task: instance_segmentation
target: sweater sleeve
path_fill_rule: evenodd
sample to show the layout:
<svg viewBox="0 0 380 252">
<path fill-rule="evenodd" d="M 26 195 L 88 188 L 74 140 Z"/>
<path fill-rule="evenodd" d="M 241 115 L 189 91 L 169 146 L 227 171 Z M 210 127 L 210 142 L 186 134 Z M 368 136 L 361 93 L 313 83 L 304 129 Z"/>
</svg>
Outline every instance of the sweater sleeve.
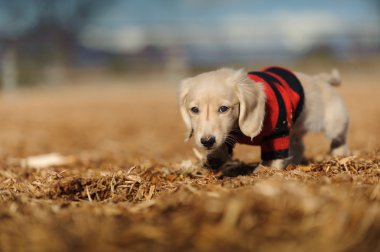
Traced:
<svg viewBox="0 0 380 252">
<path fill-rule="evenodd" d="M 270 137 L 263 140 L 261 144 L 261 158 L 263 161 L 267 161 L 277 159 L 287 158 L 289 154 L 289 144 L 290 140 L 289 135 L 285 135 L 281 136 L 275 137 Z"/>
</svg>

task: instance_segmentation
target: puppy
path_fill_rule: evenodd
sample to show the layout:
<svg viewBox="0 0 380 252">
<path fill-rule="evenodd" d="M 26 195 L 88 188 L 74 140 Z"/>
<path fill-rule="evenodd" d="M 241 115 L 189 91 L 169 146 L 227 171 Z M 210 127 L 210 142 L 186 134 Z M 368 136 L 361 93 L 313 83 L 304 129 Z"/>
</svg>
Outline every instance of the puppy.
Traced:
<svg viewBox="0 0 380 252">
<path fill-rule="evenodd" d="M 342 100 L 332 87 L 339 86 L 341 82 L 339 73 L 336 69 L 329 73 L 323 73 L 311 76 L 301 73 L 294 73 L 282 67 L 269 67 L 260 71 L 247 73 L 243 70 L 236 70 L 225 68 L 210 72 L 204 73 L 182 81 L 179 88 L 179 104 L 181 114 L 187 128 L 187 140 L 194 136 L 196 144 L 207 151 L 206 166 L 215 170 L 231 159 L 234 146 L 238 143 L 261 146 L 261 158 L 264 164 L 276 168 L 285 168 L 289 163 L 297 164 L 302 161 L 304 149 L 303 136 L 308 132 L 323 132 L 331 141 L 331 147 L 330 151 L 332 155 L 347 155 L 349 151 L 347 144 L 348 114 Z"/>
</svg>

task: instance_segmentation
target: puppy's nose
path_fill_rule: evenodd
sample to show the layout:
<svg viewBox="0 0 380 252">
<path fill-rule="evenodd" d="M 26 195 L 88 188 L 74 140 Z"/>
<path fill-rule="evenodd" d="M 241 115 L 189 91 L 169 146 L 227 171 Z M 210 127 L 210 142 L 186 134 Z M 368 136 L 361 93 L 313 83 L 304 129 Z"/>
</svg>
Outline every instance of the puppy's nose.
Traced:
<svg viewBox="0 0 380 252">
<path fill-rule="evenodd" d="M 209 136 L 201 138 L 201 144 L 207 148 L 211 148 L 214 145 L 215 141 L 215 137 L 213 136 Z"/>
</svg>

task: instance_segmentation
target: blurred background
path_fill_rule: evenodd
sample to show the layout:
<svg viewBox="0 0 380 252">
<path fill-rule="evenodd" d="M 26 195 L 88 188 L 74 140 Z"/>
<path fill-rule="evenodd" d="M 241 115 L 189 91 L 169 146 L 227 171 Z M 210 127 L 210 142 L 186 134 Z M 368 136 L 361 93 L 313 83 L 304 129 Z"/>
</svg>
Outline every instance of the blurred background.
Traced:
<svg viewBox="0 0 380 252">
<path fill-rule="evenodd" d="M 378 97 L 380 93 L 380 0 L 263 1 L 241 0 L 182 0 L 0 0 L 0 156 L 25 156 L 55 151 L 68 154 L 92 153 L 96 156 L 121 158 L 130 161 L 132 157 L 149 158 L 172 161 L 192 157 L 191 147 L 183 143 L 185 131 L 178 111 L 176 97 L 176 86 L 182 78 L 224 66 L 257 70 L 269 65 L 281 65 L 296 71 L 302 71 L 311 74 L 337 67 L 341 72 L 344 84 L 337 90 L 346 102 L 351 118 L 349 143 L 353 150 L 372 150 L 379 148 L 380 108 Z M 308 156 L 326 155 L 329 147 L 329 142 L 322 137 L 316 137 L 311 140 Z M 259 159 L 259 151 L 237 151 L 238 158 L 249 161 Z"/>
<path fill-rule="evenodd" d="M 380 48 L 380 0 L 352 0 L 288 1 L 212 0 L 208 1 L 196 0 L 64 0 L 0 0 L 0 62 L 1 90 L 6 91 L 13 90 L 19 87 L 38 85 L 65 85 L 74 79 L 90 77 L 107 77 L 121 80 L 125 77 L 159 75 L 173 82 L 193 73 L 222 66 L 232 66 L 250 68 L 272 64 L 290 66 L 303 69 L 308 67 L 324 69 L 331 66 L 342 66 L 346 69 L 354 69 L 365 66 L 365 71 L 375 72 L 378 68 Z"/>
<path fill-rule="evenodd" d="M 171 251 L 245 251 L 249 250 L 270 251 L 380 251 L 380 97 L 380 0 L 278 0 L 0 0 L 0 251 L 120 251 L 124 250 Z M 185 144 L 185 130 L 177 104 L 177 85 L 181 79 L 202 72 L 222 67 L 244 67 L 247 71 L 260 69 L 268 65 L 280 65 L 311 74 L 338 68 L 342 76 L 342 87 L 333 88 L 343 97 L 350 115 L 348 142 L 354 157 L 333 160 L 328 154 L 331 143 L 320 134 L 310 134 L 305 138 L 306 158 L 313 166 L 290 167 L 289 171 L 283 172 L 269 170 L 242 177 L 217 179 L 211 172 L 199 172 L 200 163 L 192 151 L 192 140 Z M 260 147 L 237 145 L 233 156 L 243 162 L 257 164 L 260 160 Z"/>
</svg>

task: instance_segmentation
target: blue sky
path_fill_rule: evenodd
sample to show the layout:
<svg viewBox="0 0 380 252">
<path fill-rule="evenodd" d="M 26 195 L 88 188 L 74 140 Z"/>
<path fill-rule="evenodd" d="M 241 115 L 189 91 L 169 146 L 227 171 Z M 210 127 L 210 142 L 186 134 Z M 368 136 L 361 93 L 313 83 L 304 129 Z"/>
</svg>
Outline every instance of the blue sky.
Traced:
<svg viewBox="0 0 380 252">
<path fill-rule="evenodd" d="M 192 21 L 209 22 L 214 22 L 225 16 L 234 15 L 255 15 L 270 14 L 279 10 L 298 11 L 298 12 L 311 10 L 314 11 L 324 11 L 334 13 L 346 22 L 356 22 L 373 19 L 375 14 L 372 1 L 354 0 L 338 0 L 298 1 L 294 0 L 288 1 L 280 1 L 270 0 L 266 1 L 232 0 L 209 1 L 195 0 L 174 1 L 172 0 L 132 0 L 130 1 L 121 1 L 105 12 L 102 18 L 98 20 L 98 23 L 104 25 L 117 26 L 129 23 L 135 24 L 168 23 L 180 20 L 186 22 Z"/>
<path fill-rule="evenodd" d="M 228 48 L 238 50 L 256 49 L 261 51 L 270 50 L 278 50 L 299 51 L 306 50 L 316 43 L 328 43 L 334 46 L 344 47 L 351 43 L 348 39 L 357 38 L 356 43 L 361 43 L 365 46 L 371 46 L 378 35 L 380 23 L 372 1 L 355 0 L 283 1 L 216 0 L 205 1 L 199 0 L 186 0 L 182 1 L 166 0 L 133 0 L 129 1 L 121 1 L 109 8 L 87 28 L 83 35 L 83 43 L 89 46 L 113 50 L 136 51 L 149 44 L 155 44 L 161 46 L 184 45 L 191 47 L 211 50 L 215 48 Z"/>
<path fill-rule="evenodd" d="M 136 52 L 148 45 L 155 45 L 165 47 L 186 47 L 196 52 L 229 51 L 233 53 L 244 53 L 248 51 L 264 52 L 273 52 L 300 53 L 317 44 L 328 44 L 343 50 L 353 44 L 370 47 L 379 42 L 380 34 L 380 14 L 375 11 L 375 0 L 329 0 L 307 1 L 296 0 L 284 1 L 267 0 L 263 1 L 235 0 L 184 0 L 180 1 L 172 0 L 113 0 L 85 28 L 81 34 L 81 40 L 83 45 L 94 48 L 113 51 Z M 9 28 L 9 23 L 5 22 L 7 14 L 0 6 L 0 34 Z M 29 19 L 15 18 L 11 29 L 22 25 L 21 20 L 25 20 L 26 24 L 32 23 L 30 15 Z"/>
</svg>

